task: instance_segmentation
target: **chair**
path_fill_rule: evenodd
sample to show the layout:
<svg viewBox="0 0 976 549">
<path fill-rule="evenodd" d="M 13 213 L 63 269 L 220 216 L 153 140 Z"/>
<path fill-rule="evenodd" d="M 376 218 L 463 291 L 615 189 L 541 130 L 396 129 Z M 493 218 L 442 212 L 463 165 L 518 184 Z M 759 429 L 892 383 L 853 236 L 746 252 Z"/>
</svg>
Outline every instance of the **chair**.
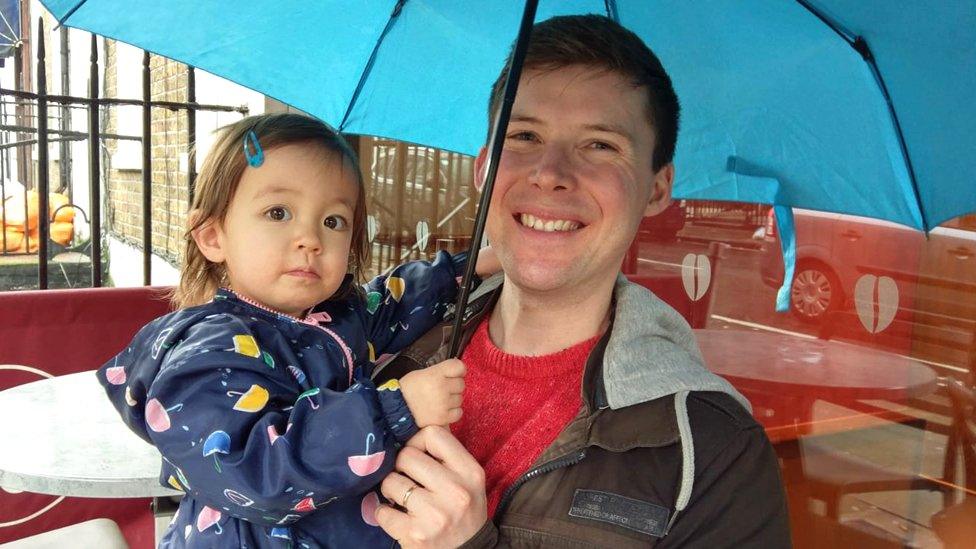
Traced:
<svg viewBox="0 0 976 549">
<path fill-rule="evenodd" d="M 162 288 L 141 287 L 137 288 L 108 288 L 16 291 L 0 292 L 0 364 L 24 365 L 20 367 L 0 367 L 0 391 L 44 377 L 55 376 L 97 368 L 131 340 L 136 331 L 149 320 L 168 311 L 170 305 L 162 296 Z M 110 518 L 120 527 L 133 545 L 152 545 L 153 521 L 148 499 L 82 499 L 69 497 L 59 500 L 50 495 L 0 492 L 0 544 L 99 518 Z M 66 547 L 103 547 L 97 544 L 62 544 Z"/>
<path fill-rule="evenodd" d="M 961 501 L 955 503 L 951 502 L 951 495 L 947 495 L 946 500 L 947 506 L 932 517 L 932 525 L 937 535 L 945 544 L 947 548 L 976 546 L 976 388 L 956 379 L 949 379 L 947 389 L 952 404 L 953 416 L 951 431 L 947 444 L 944 465 L 944 479 L 947 483 L 956 484 L 958 464 L 960 460 L 964 474 L 963 497 Z"/>
<path fill-rule="evenodd" d="M 860 457 L 840 453 L 826 445 L 810 438 L 800 441 L 803 480 L 808 495 L 825 503 L 827 517 L 835 520 L 839 519 L 839 508 L 843 495 L 870 492 L 907 491 L 917 490 L 926 491 L 939 491 L 944 487 L 924 477 L 905 471 L 887 469 Z"/>
<path fill-rule="evenodd" d="M 647 288 L 682 315 L 693 328 L 705 328 L 709 317 L 717 286 L 719 262 L 726 254 L 730 244 L 715 242 L 711 242 L 705 255 L 708 260 L 709 269 L 707 277 L 696 276 L 695 267 L 683 267 L 683 272 L 673 274 L 648 276 L 635 274 L 636 267 L 629 269 L 626 266 L 636 264 L 634 259 L 625 260 L 625 276 L 631 281 Z M 700 293 L 700 288 L 692 288 L 696 280 L 701 283 L 707 280 L 705 291 L 696 299 L 694 294 Z"/>
</svg>

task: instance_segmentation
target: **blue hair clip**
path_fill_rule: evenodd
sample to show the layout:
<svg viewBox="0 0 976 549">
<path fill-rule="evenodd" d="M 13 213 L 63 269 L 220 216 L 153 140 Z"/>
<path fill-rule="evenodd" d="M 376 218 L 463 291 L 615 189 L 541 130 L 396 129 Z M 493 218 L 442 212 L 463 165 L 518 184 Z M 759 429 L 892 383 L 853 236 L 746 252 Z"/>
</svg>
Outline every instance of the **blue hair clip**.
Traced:
<svg viewBox="0 0 976 549">
<path fill-rule="evenodd" d="M 251 130 L 245 135 L 243 147 L 244 154 L 250 166 L 256 168 L 261 166 L 264 161 L 264 154 L 257 137 L 253 130 Z"/>
</svg>

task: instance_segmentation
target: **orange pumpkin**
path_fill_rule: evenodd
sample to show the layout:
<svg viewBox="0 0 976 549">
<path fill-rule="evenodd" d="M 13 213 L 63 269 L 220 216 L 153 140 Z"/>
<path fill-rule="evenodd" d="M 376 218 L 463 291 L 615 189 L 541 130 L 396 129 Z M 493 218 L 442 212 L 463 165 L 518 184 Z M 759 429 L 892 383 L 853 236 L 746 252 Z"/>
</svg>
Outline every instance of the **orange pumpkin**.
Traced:
<svg viewBox="0 0 976 549">
<path fill-rule="evenodd" d="M 24 194 L 19 194 L 6 198 L 0 208 L 0 221 L 5 222 L 3 227 L 6 242 L 0 241 L 0 247 L 9 252 L 33 252 L 38 249 L 39 235 L 39 195 L 35 190 Z M 49 193 L 49 215 L 54 213 L 54 218 L 50 224 L 50 239 L 66 247 L 73 239 L 73 220 L 75 213 L 68 197 L 60 193 Z M 24 237 L 25 229 L 29 237 L 29 250 Z"/>
</svg>

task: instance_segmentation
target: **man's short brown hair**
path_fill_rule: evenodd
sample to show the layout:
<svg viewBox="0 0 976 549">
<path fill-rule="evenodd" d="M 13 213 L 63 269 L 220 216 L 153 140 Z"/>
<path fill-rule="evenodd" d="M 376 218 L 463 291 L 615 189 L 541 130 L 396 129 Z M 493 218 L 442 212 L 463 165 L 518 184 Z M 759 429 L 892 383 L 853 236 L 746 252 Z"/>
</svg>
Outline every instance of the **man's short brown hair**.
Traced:
<svg viewBox="0 0 976 549">
<path fill-rule="evenodd" d="M 644 87 L 648 92 L 647 116 L 657 139 L 651 162 L 655 172 L 673 160 L 679 124 L 680 106 L 669 76 L 656 56 L 637 35 L 607 17 L 597 15 L 555 16 L 534 25 L 524 63 L 524 70 L 553 70 L 574 65 L 582 65 L 614 72 L 626 78 L 637 88 Z M 511 61 L 511 55 L 493 86 L 489 102 L 489 132 L 502 98 L 506 72 Z"/>
</svg>

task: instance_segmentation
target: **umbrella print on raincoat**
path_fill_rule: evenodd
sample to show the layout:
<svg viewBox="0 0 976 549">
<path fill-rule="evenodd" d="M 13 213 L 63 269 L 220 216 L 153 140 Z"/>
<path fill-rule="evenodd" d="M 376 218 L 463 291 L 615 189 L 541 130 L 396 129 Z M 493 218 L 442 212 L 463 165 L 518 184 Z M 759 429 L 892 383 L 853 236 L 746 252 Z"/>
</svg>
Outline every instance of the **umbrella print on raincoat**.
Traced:
<svg viewBox="0 0 976 549">
<path fill-rule="evenodd" d="M 253 336 L 241 334 L 233 336 L 232 340 L 234 345 L 233 349 L 228 349 L 236 352 L 239 354 L 256 358 L 261 356 L 261 352 L 256 341 Z"/>
<path fill-rule="evenodd" d="M 300 394 L 296 400 L 296 404 L 306 397 L 312 410 L 317 410 L 319 406 L 312 398 L 313 396 L 317 395 L 321 392 L 320 388 L 316 387 L 305 391 Z"/>
<path fill-rule="evenodd" d="M 161 433 L 167 431 L 171 426 L 171 421 L 169 416 L 169 412 L 180 411 L 184 407 L 182 403 L 166 408 L 162 404 L 158 399 L 153 398 L 146 403 L 145 410 L 145 419 L 148 427 L 155 432 Z"/>
<path fill-rule="evenodd" d="M 120 366 L 113 366 L 105 370 L 105 377 L 109 384 L 116 385 L 122 385 L 126 383 L 127 377 L 124 367 Z"/>
<path fill-rule="evenodd" d="M 218 430 L 211 433 L 205 441 L 202 450 L 203 456 L 205 457 L 213 455 L 215 469 L 219 472 L 222 472 L 219 458 L 219 454 L 229 455 L 230 445 L 230 436 L 224 431 Z"/>
<path fill-rule="evenodd" d="M 234 490 L 230 489 L 226 489 L 222 492 L 226 498 L 235 504 L 242 507 L 249 507 L 253 505 L 254 501 L 250 498 Z"/>
<path fill-rule="evenodd" d="M 381 467 L 385 457 L 385 450 L 371 454 L 369 453 L 370 443 L 374 441 L 375 437 L 373 433 L 369 433 L 366 438 L 366 445 L 365 454 L 349 456 L 347 462 L 350 470 L 358 476 L 362 477 L 367 476 L 375 472 Z"/>
<path fill-rule="evenodd" d="M 269 438 L 269 442 L 272 446 L 280 439 L 287 441 L 287 439 L 282 439 L 282 435 L 278 433 L 277 428 L 273 425 L 267 425 L 267 433 Z"/>
<path fill-rule="evenodd" d="M 287 368 L 288 371 L 295 379 L 300 385 L 304 385 L 306 381 L 306 376 L 304 372 L 299 368 L 290 364 Z"/>
<path fill-rule="evenodd" d="M 232 336 L 234 347 L 231 349 L 227 349 L 243 355 L 255 358 L 261 358 L 267 366 L 273 369 L 275 368 L 275 362 L 273 358 L 268 352 L 260 350 L 256 340 L 253 336 L 245 334 L 240 334 Z"/>
<path fill-rule="evenodd" d="M 263 409 L 269 400 L 269 394 L 266 388 L 253 383 L 246 392 L 230 391 L 226 393 L 229 397 L 238 396 L 238 399 L 233 407 L 234 410 L 252 413 L 257 412 Z"/>
<path fill-rule="evenodd" d="M 293 508 L 293 510 L 302 513 L 306 513 L 315 510 L 315 506 L 314 501 L 312 497 L 305 497 L 296 504 Z"/>
<path fill-rule="evenodd" d="M 380 526 L 375 516 L 376 512 L 380 504 L 378 496 L 374 491 L 371 491 L 365 495 L 361 502 L 361 515 L 364 522 L 371 526 Z"/>
<path fill-rule="evenodd" d="M 292 538 L 290 528 L 286 527 L 273 527 L 268 535 L 272 538 L 287 540 L 290 542 Z"/>
<path fill-rule="evenodd" d="M 221 512 L 206 505 L 200 512 L 196 521 L 196 527 L 199 532 L 203 532 L 212 526 L 216 526 L 216 534 L 222 534 L 222 529 L 219 523 L 222 517 Z"/>
<path fill-rule="evenodd" d="M 784 289 L 793 276 L 793 207 L 884 219 L 926 231 L 951 218 L 976 210 L 976 101 L 971 100 L 976 84 L 976 1 L 892 2 L 884 0 L 768 0 L 760 2 L 690 2 L 679 0 L 560 0 L 496 2 L 444 0 L 339 1 L 291 2 L 271 12 L 263 3 L 238 3 L 230 10 L 222 2 L 131 0 L 122 11 L 115 0 L 41 0 L 62 24 L 101 34 L 214 73 L 316 116 L 343 132 L 385 137 L 475 155 L 484 142 L 488 93 L 515 42 L 510 84 L 516 84 L 531 23 L 559 15 L 595 13 L 610 17 L 641 36 L 666 66 L 682 104 L 682 127 L 676 153 L 674 198 L 774 204 L 787 266 Z M 493 137 L 488 148 L 487 178 L 472 241 L 472 267 L 480 245 L 485 209 L 501 151 L 501 141 Z M 507 85 L 492 137 L 505 129 L 515 88 Z M 467 282 L 458 297 L 463 306 L 467 296 Z M 781 289 L 779 305 L 788 304 Z"/>
</svg>

